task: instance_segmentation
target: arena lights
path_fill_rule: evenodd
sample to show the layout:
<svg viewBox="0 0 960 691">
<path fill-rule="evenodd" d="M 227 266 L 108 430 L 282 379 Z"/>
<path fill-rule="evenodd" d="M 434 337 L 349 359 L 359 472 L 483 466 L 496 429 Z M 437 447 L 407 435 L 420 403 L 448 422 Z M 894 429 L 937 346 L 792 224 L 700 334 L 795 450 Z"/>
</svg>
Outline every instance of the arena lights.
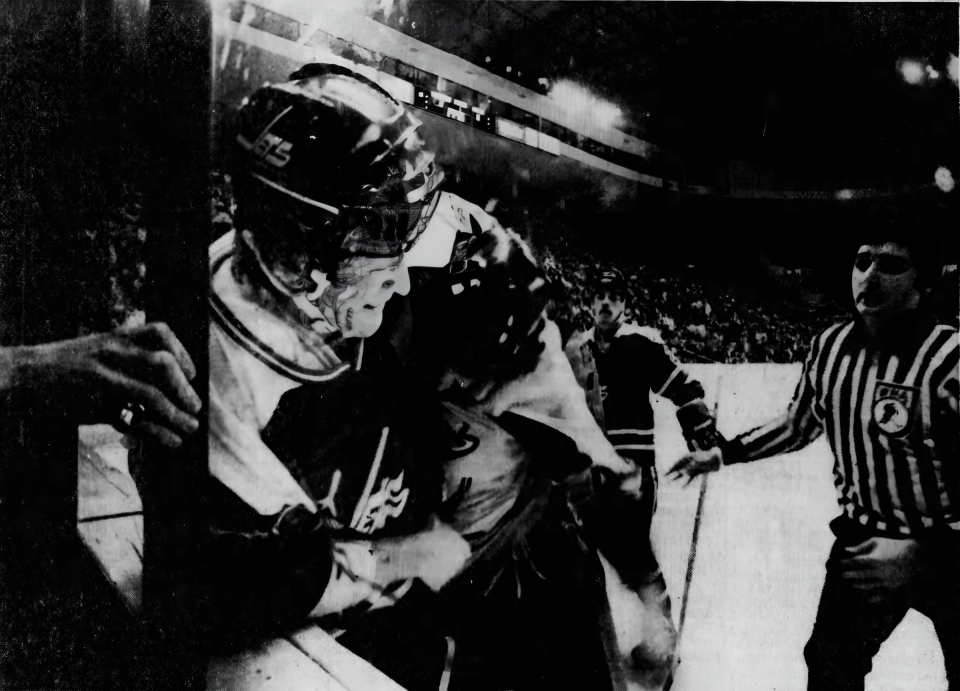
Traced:
<svg viewBox="0 0 960 691">
<path fill-rule="evenodd" d="M 944 192 L 951 192 L 955 186 L 955 181 L 950 170 L 948 168 L 940 166 L 935 173 L 935 182 L 938 188 Z"/>
<path fill-rule="evenodd" d="M 602 129 L 613 129 L 622 123 L 622 113 L 619 107 L 601 98 L 579 83 L 566 79 L 562 79 L 555 82 L 547 97 L 557 104 L 561 111 L 575 123 L 574 127 L 588 127 L 592 126 Z"/>
<path fill-rule="evenodd" d="M 899 60 L 897 68 L 906 83 L 915 85 L 919 84 L 924 80 L 925 76 L 923 65 L 919 62 L 914 60 Z"/>
<path fill-rule="evenodd" d="M 905 58 L 897 61 L 897 70 L 905 82 L 912 85 L 919 85 L 939 81 L 941 74 L 932 64 L 925 64 L 920 60 Z M 946 66 L 947 75 L 956 85 L 957 81 L 957 57 L 951 54 L 950 58 Z"/>
</svg>

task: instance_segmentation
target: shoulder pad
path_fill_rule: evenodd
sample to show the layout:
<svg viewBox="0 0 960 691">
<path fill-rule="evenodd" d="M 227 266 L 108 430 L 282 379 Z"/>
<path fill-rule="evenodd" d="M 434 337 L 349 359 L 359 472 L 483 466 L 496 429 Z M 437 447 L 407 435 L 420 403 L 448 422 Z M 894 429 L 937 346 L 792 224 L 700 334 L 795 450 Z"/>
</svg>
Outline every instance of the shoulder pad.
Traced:
<svg viewBox="0 0 960 691">
<path fill-rule="evenodd" d="M 644 337 L 658 344 L 664 345 L 665 344 L 660 333 L 656 328 L 645 326 L 640 326 L 631 322 L 625 322 L 618 330 L 616 334 L 617 338 L 624 336 L 637 335 Z"/>
</svg>

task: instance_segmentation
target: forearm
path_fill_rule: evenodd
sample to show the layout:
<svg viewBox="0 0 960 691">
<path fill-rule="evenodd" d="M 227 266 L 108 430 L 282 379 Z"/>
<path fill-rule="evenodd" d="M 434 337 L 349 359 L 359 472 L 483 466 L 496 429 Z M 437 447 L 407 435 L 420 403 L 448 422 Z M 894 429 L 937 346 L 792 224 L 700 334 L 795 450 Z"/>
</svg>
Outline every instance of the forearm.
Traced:
<svg viewBox="0 0 960 691">
<path fill-rule="evenodd" d="M 363 602 L 374 602 L 383 597 L 389 602 L 398 585 L 419 575 L 419 566 L 401 557 L 395 546 L 396 540 L 385 541 L 337 542 L 333 544 L 333 566 L 322 597 L 310 613 L 311 616 L 323 616 L 340 612 Z"/>
<path fill-rule="evenodd" d="M 716 446 L 718 442 L 715 419 L 711 414 L 704 400 L 704 389 L 700 382 L 690 376 L 677 365 L 667 381 L 658 392 L 677 406 L 676 416 L 681 426 L 684 436 L 691 448 L 707 449 Z"/>
<path fill-rule="evenodd" d="M 722 445 L 724 465 L 747 462 L 789 453 L 804 447 L 820 435 L 822 429 L 810 419 L 809 414 L 798 420 L 788 412 L 782 417 L 749 431 Z"/>
<path fill-rule="evenodd" d="M 29 384 L 30 379 L 29 372 L 36 368 L 40 354 L 37 347 L 21 346 L 17 347 L 0 347 L 0 396 L 18 396 Z"/>
<path fill-rule="evenodd" d="M 193 598 L 193 615 L 197 620 L 195 626 L 224 646 L 247 643 L 251 640 L 279 634 L 304 621 L 324 595 L 334 563 L 330 539 L 317 523 L 315 516 L 302 507 L 296 507 L 284 513 L 270 530 L 244 528 L 228 529 L 215 525 L 205 535 L 200 556 L 202 563 L 196 574 L 199 580 Z"/>
</svg>

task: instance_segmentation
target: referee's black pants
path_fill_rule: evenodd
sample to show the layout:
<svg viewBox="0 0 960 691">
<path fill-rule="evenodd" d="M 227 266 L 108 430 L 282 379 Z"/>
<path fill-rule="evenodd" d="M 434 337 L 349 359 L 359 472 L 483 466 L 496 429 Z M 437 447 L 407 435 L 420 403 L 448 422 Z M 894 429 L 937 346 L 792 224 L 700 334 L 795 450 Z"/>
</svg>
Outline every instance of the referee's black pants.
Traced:
<svg viewBox="0 0 960 691">
<path fill-rule="evenodd" d="M 929 558 L 912 584 L 892 591 L 879 603 L 870 603 L 863 592 L 855 589 L 841 577 L 839 561 L 844 557 L 843 549 L 873 537 L 873 533 L 842 515 L 830 525 L 837 537 L 827 563 L 827 574 L 813 631 L 804 651 L 808 669 L 808 691 L 863 691 L 865 676 L 872 670 L 872 659 L 911 607 L 931 619 L 941 644 L 950 691 L 960 691 L 960 536 L 947 533 L 929 535 Z"/>
</svg>

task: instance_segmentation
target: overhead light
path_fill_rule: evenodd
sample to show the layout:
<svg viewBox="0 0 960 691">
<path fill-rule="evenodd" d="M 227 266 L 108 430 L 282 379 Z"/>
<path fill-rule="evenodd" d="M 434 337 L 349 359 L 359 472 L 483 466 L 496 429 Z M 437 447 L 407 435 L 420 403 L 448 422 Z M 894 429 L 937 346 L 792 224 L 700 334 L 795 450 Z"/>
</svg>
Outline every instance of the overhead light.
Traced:
<svg viewBox="0 0 960 691">
<path fill-rule="evenodd" d="M 955 181 L 950 170 L 948 168 L 940 166 L 935 173 L 935 182 L 938 188 L 944 192 L 951 192 L 955 186 Z"/>
<path fill-rule="evenodd" d="M 581 84 L 567 79 L 562 79 L 555 82 L 548 96 L 568 118 L 573 128 L 595 128 L 603 130 L 615 128 L 622 123 L 623 114 L 619 107 L 597 95 Z"/>
<path fill-rule="evenodd" d="M 901 74 L 904 80 L 909 84 L 916 85 L 921 83 L 925 77 L 925 72 L 924 67 L 919 61 L 907 59 L 903 59 L 898 62 L 898 70 Z"/>
</svg>

